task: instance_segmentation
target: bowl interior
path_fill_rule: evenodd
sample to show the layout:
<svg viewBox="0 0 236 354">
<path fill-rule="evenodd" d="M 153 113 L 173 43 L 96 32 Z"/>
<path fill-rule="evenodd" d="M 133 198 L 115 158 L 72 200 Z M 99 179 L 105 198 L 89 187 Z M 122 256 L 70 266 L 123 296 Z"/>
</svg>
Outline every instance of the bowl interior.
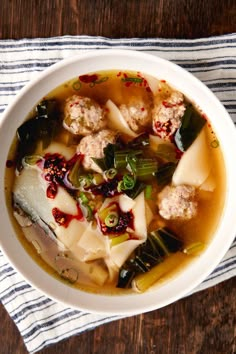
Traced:
<svg viewBox="0 0 236 354">
<path fill-rule="evenodd" d="M 1 200 L 5 200 L 4 191 L 4 173 L 7 154 L 14 135 L 17 128 L 22 122 L 34 105 L 44 96 L 56 87 L 75 76 L 101 70 L 114 70 L 112 69 L 139 71 L 167 81 L 173 87 L 180 91 L 200 107 L 209 119 L 220 142 L 225 161 L 227 190 L 226 200 L 220 223 L 212 240 L 205 252 L 170 281 L 143 294 L 111 296 L 90 294 L 68 286 L 50 276 L 37 265 L 26 252 L 15 235 L 14 230 L 10 222 L 5 204 L 1 202 L 0 211 L 0 218 L 2 229 L 0 240 L 1 248 L 11 263 L 23 276 L 28 282 L 48 296 L 65 304 L 85 311 L 112 314 L 136 314 L 156 309 L 171 303 L 187 294 L 203 280 L 216 266 L 224 255 L 233 240 L 236 228 L 233 213 L 236 208 L 236 198 L 232 197 L 236 194 L 236 170 L 233 164 L 233 157 L 236 150 L 236 135 L 233 123 L 224 108 L 211 91 L 196 78 L 175 64 L 151 55 L 139 52 L 124 50 L 104 50 L 85 53 L 68 59 L 53 66 L 42 73 L 22 90 L 11 105 L 7 109 L 1 118 L 0 135 L 1 146 L 0 157 L 0 166 Z"/>
</svg>

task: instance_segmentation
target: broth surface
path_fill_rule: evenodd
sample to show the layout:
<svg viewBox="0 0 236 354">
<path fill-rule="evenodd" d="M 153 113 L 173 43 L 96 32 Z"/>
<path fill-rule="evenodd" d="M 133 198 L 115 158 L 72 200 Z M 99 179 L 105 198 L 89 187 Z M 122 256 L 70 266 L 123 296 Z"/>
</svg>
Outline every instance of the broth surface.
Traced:
<svg viewBox="0 0 236 354">
<path fill-rule="evenodd" d="M 207 152 L 210 157 L 211 168 L 208 177 L 214 180 L 214 187 L 212 191 L 203 190 L 200 186 L 194 187 L 197 203 L 197 214 L 189 219 L 165 219 L 159 213 L 158 196 L 165 187 L 158 184 L 156 177 L 153 173 L 149 176 L 137 178 L 146 183 L 143 192 L 146 211 L 144 216 L 148 234 L 160 228 L 165 227 L 169 229 L 180 238 L 182 245 L 181 249 L 177 250 L 177 254 L 181 253 L 180 261 L 169 271 L 160 278 L 159 283 L 168 280 L 174 274 L 182 269 L 206 248 L 219 223 L 224 206 L 225 196 L 225 171 L 222 153 L 217 139 L 209 122 L 202 128 L 206 135 Z M 134 72 L 120 72 L 115 70 L 88 74 L 68 81 L 46 95 L 42 100 L 55 100 L 57 109 L 57 123 L 56 132 L 51 143 L 59 143 L 72 149 L 75 155 L 77 147 L 81 142 L 84 136 L 72 134 L 62 123 L 65 116 L 64 111 L 66 99 L 74 95 L 90 98 L 105 110 L 105 116 L 110 113 L 106 102 L 110 100 L 118 107 L 129 106 L 133 99 L 137 102 L 142 102 L 145 106 L 140 108 L 142 112 L 148 107 L 152 113 L 154 108 L 166 102 L 174 91 L 164 80 L 158 81 L 158 91 L 154 94 L 151 88 L 153 80 L 140 73 Z M 5 184 L 6 200 L 10 216 L 17 235 L 23 246 L 40 267 L 50 274 L 74 287 L 87 291 L 96 293 L 123 294 L 129 292 L 136 292 L 131 288 L 125 289 L 117 287 L 118 270 L 112 279 L 111 272 L 115 271 L 113 266 L 109 270 L 109 262 L 105 263 L 108 256 L 84 261 L 86 265 L 91 265 L 91 271 L 98 266 L 99 272 L 109 272 L 110 280 L 106 280 L 103 284 L 99 284 L 100 280 L 94 282 L 85 272 L 75 269 L 75 262 L 65 268 L 64 263 L 65 257 L 71 258 L 71 250 L 58 247 L 58 253 L 53 252 L 51 257 L 49 250 L 46 256 L 42 250 L 53 246 L 45 236 L 32 236 L 31 232 L 26 236 L 25 231 L 27 227 L 22 228 L 16 218 L 16 206 L 13 207 L 16 181 L 22 172 L 16 173 L 17 160 L 19 156 L 19 139 L 15 137 L 9 152 L 8 161 L 13 162 L 6 167 L 5 178 Z M 91 190 L 82 189 L 82 191 L 92 204 L 94 202 L 93 216 L 89 223 L 96 224 L 101 223 L 102 217 L 99 211 L 107 197 L 95 194 L 90 195 Z M 157 160 L 159 167 L 171 161 L 156 156 L 156 151 L 150 146 L 142 150 L 145 159 Z M 115 238 L 125 234 L 130 239 L 142 241 L 142 237 L 135 237 L 136 227 L 130 222 L 123 233 L 116 233 Z M 81 200 L 81 191 L 76 191 L 72 188 L 68 194 L 75 200 L 80 199 L 80 205 L 83 215 L 83 221 L 87 222 Z M 124 151 L 135 138 L 121 132 L 118 132 L 123 145 Z M 156 136 L 151 125 L 147 124 L 141 131 L 137 131 L 137 137 L 144 133 Z M 46 152 L 39 141 L 31 155 L 42 156 Z M 82 167 L 79 173 L 83 176 L 91 173 L 97 178 L 99 173 L 88 171 Z M 109 225 L 105 236 L 109 242 L 113 242 L 114 232 L 109 236 Z M 186 250 L 197 243 L 196 250 L 186 255 Z M 130 219 L 135 218 L 134 207 L 128 210 Z M 147 220 L 147 208 L 151 211 L 152 219 L 148 224 Z M 133 174 L 129 171 L 124 173 L 119 170 L 118 177 Z M 119 206 L 113 206 L 121 219 L 122 213 Z M 176 154 L 175 145 L 172 138 L 168 142 Z M 113 196 L 116 197 L 127 192 L 122 189 Z M 26 119 L 30 119 L 35 116 L 34 108 Z M 189 100 L 184 96 L 184 106 L 190 105 Z M 133 257 L 135 250 L 133 250 L 123 265 L 127 263 L 128 259 Z M 173 162 L 178 166 L 181 157 Z M 53 227 L 49 223 L 49 228 L 53 233 Z M 167 263 L 169 258 L 162 255 Z M 168 181 L 167 185 L 172 185 L 172 181 Z M 76 221 L 72 218 L 69 224 Z M 64 225 L 65 233 L 68 227 Z M 167 144 L 164 140 L 160 144 Z M 146 197 L 148 189 L 150 195 Z M 179 155 L 185 154 L 188 149 Z M 113 198 L 109 203 L 114 203 Z M 109 129 L 113 130 L 110 124 Z M 167 108 L 172 108 L 170 104 Z M 24 218 L 26 212 L 24 208 Z M 132 229 L 131 234 L 128 229 Z M 103 171 L 100 175 L 104 176 Z M 62 189 L 66 188 L 63 184 Z"/>
</svg>

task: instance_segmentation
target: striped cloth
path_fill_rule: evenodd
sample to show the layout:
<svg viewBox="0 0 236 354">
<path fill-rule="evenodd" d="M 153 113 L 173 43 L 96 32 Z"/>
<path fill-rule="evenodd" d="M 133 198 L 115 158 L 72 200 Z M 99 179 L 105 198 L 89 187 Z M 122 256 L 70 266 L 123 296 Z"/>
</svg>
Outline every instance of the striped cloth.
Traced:
<svg viewBox="0 0 236 354">
<path fill-rule="evenodd" d="M 236 121 L 236 34 L 193 40 L 139 39 L 109 39 L 101 37 L 77 36 L 66 36 L 54 38 L 42 39 L 0 40 L 0 113 L 2 112 L 21 88 L 39 72 L 58 61 L 89 49 L 119 48 L 123 49 L 128 48 L 148 52 L 173 61 L 194 74 L 215 92 L 230 114 L 235 123 Z M 119 318 L 118 316 L 108 316 L 89 314 L 66 307 L 47 298 L 24 281 L 20 274 L 15 272 L 0 251 L 0 299 L 19 329 L 29 352 L 33 353 L 50 344 L 57 342 L 70 336 Z M 216 269 L 194 292 L 202 290 L 232 277 L 236 275 L 236 238 L 230 249 Z"/>
</svg>

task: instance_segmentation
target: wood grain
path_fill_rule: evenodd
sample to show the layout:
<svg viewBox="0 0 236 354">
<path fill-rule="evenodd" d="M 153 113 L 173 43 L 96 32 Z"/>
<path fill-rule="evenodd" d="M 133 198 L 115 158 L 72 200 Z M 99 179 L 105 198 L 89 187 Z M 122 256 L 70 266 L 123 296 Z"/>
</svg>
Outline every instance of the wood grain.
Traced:
<svg viewBox="0 0 236 354">
<path fill-rule="evenodd" d="M 0 38 L 45 37 L 67 34 L 75 35 L 80 34 L 98 35 L 116 38 L 123 37 L 154 37 L 158 36 L 168 38 L 195 38 L 232 32 L 236 31 L 236 4 L 235 0 L 166 0 L 54 0 L 1 0 L 0 21 Z"/>
<path fill-rule="evenodd" d="M 123 37 L 154 37 L 177 38 L 195 38 L 228 33 L 236 31 L 236 0 L 230 0 L 123 0 L 17 0 L 1 0 L 0 13 L 0 39 L 46 37 L 70 34 L 75 35 L 97 35 L 116 38 Z M 93 330 L 71 338 L 38 352 L 40 354 L 53 354 L 57 353 L 76 354 L 180 354 L 236 354 L 236 303 L 235 299 L 236 283 L 235 278 L 211 288 L 196 294 L 157 311 L 121 320 L 101 326 Z M 0 305 L 0 354 L 27 354 L 26 350 L 19 332 L 2 305 Z"/>
</svg>

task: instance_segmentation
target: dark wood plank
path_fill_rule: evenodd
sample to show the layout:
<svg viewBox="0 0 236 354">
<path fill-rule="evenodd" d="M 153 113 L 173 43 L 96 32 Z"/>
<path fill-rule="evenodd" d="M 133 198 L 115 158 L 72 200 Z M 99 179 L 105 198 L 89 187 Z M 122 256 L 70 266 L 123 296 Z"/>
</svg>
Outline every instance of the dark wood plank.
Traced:
<svg viewBox="0 0 236 354">
<path fill-rule="evenodd" d="M 231 32 L 236 31 L 236 4 L 235 0 L 211 0 L 207 1 L 203 0 L 92 0 L 54 0 L 50 1 L 42 0 L 1 0 L 0 23 L 0 38 L 44 37 L 68 34 L 74 35 L 79 34 L 100 35 L 110 37 L 155 37 L 157 36 L 169 38 L 194 38 Z"/>
<path fill-rule="evenodd" d="M 235 301 L 236 279 L 231 279 L 210 289 L 200 292 L 166 307 L 149 313 L 120 320 L 101 326 L 96 329 L 68 339 L 48 347 L 38 352 L 40 354 L 47 354 L 64 353 L 71 354 L 78 353 L 129 354 L 133 353 L 138 354 L 212 354 L 232 354 L 236 352 L 236 331 Z M 0 308 L 1 329 L 0 333 L 1 353 L 8 354 L 25 354 L 27 353 L 17 329 L 4 309 Z"/>
<path fill-rule="evenodd" d="M 75 35 L 98 35 L 115 38 L 124 37 L 155 37 L 178 38 L 195 38 L 228 33 L 236 31 L 236 0 L 230 0 L 120 0 L 13 0 L 1 0 L 0 13 L 0 39 L 46 37 L 70 34 Z M 232 279 L 212 288 L 177 302 L 160 310 L 107 324 L 96 329 L 71 338 L 40 351 L 39 354 L 66 353 L 121 354 L 231 354 L 236 353 L 236 304 L 235 300 L 236 280 Z M 26 350 L 19 332 L 2 305 L 0 305 L 0 318 L 1 328 L 0 332 L 1 354 L 27 354 Z"/>
</svg>

